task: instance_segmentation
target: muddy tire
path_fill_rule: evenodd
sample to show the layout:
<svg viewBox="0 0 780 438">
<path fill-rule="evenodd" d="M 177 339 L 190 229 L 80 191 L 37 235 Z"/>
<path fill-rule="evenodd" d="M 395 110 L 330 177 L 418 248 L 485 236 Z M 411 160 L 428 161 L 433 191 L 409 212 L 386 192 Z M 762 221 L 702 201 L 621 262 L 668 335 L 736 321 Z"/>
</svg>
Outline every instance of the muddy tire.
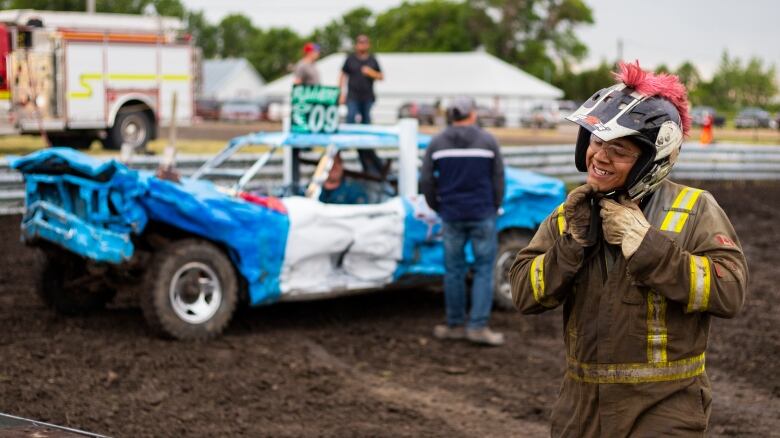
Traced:
<svg viewBox="0 0 780 438">
<path fill-rule="evenodd" d="M 494 284 L 494 304 L 497 308 L 505 310 L 513 310 L 515 308 L 511 292 L 511 285 L 509 281 L 508 274 L 518 252 L 529 244 L 532 237 L 531 231 L 525 230 L 511 230 L 500 234 L 498 249 L 494 266 L 493 276 Z"/>
<path fill-rule="evenodd" d="M 100 277 L 89 272 L 86 260 L 74 254 L 63 251 L 47 251 L 41 253 L 41 272 L 36 289 L 37 293 L 45 304 L 61 314 L 70 316 L 88 314 L 103 309 L 114 297 L 117 292 L 101 281 Z"/>
<path fill-rule="evenodd" d="M 186 239 L 173 242 L 154 255 L 146 275 L 146 286 L 140 300 L 145 319 L 154 332 L 162 336 L 183 340 L 202 340 L 215 337 L 221 333 L 231 320 L 238 301 L 238 283 L 236 273 L 232 263 L 222 250 L 207 241 L 198 239 Z"/>
</svg>

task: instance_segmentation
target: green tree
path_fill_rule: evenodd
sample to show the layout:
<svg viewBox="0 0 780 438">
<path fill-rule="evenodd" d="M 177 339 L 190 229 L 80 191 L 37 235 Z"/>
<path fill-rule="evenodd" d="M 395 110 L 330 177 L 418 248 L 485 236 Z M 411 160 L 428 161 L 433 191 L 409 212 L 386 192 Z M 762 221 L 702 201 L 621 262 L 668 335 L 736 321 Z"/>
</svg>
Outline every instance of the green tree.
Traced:
<svg viewBox="0 0 780 438">
<path fill-rule="evenodd" d="M 241 14 L 230 14 L 222 19 L 218 25 L 218 33 L 221 44 L 219 48 L 219 52 L 222 58 L 239 57 L 244 57 L 248 55 L 250 46 L 258 34 L 258 31 L 247 17 Z M 269 48 L 269 53 L 274 48 Z"/>
<path fill-rule="evenodd" d="M 247 58 L 266 81 L 270 81 L 290 72 L 296 61 L 300 58 L 301 48 L 304 43 L 303 39 L 295 32 L 288 28 L 272 28 L 266 31 L 257 31 L 250 42 L 251 48 L 248 53 Z"/>
<path fill-rule="evenodd" d="M 333 53 L 346 50 L 351 47 L 351 42 L 360 34 L 372 34 L 372 13 L 370 9 L 364 7 L 361 7 L 350 10 L 341 17 L 333 20 L 323 27 L 315 30 L 312 34 L 309 39 L 321 45 L 321 54 L 324 56 Z"/>
<path fill-rule="evenodd" d="M 387 10 L 377 16 L 373 30 L 376 51 L 433 52 L 470 51 L 482 45 L 481 31 L 491 21 L 484 11 L 472 8 L 468 2 L 458 3 L 440 0 L 433 0 L 428 2 L 414 3 L 405 2 L 400 6 Z"/>
<path fill-rule="evenodd" d="M 614 69 L 612 64 L 602 61 L 596 68 L 574 73 L 565 65 L 563 71 L 556 79 L 553 83 L 564 91 L 566 98 L 580 102 L 584 101 L 593 95 L 596 91 L 613 85 L 615 81 L 613 74 Z"/>
<path fill-rule="evenodd" d="M 205 59 L 216 57 L 219 47 L 219 31 L 217 27 L 209 23 L 206 19 L 203 11 L 189 11 L 186 15 L 187 27 L 188 31 L 193 37 L 197 46 L 201 48 L 203 56 Z"/>
<path fill-rule="evenodd" d="M 676 69 L 675 73 L 679 78 L 684 85 L 690 90 L 696 88 L 701 81 L 701 77 L 696 67 L 689 61 L 685 61 Z"/>
<path fill-rule="evenodd" d="M 719 67 L 711 81 L 701 84 L 699 88 L 702 103 L 726 110 L 732 110 L 747 106 L 766 106 L 771 98 L 778 94 L 778 87 L 776 81 L 776 70 L 774 65 L 764 68 L 763 62 L 757 58 L 753 58 L 743 67 L 739 58 L 729 56 L 727 52 L 723 52 Z"/>
<path fill-rule="evenodd" d="M 159 15 L 168 16 L 173 16 L 181 18 L 185 17 L 185 9 L 180 0 L 96 0 L 96 11 L 100 12 L 134 14 L 141 14 L 149 4 L 153 5 Z M 86 0 L 7 0 L 2 3 L 2 9 L 30 9 L 60 11 L 86 11 Z"/>
<path fill-rule="evenodd" d="M 743 77 L 740 86 L 739 96 L 738 100 L 745 106 L 755 106 L 766 107 L 772 98 L 778 94 L 778 87 L 776 81 L 776 69 L 774 65 L 764 68 L 763 62 L 760 58 L 752 57 L 743 71 Z"/>
<path fill-rule="evenodd" d="M 655 68 L 654 73 L 659 74 L 668 74 L 672 73 L 671 69 L 665 64 L 660 64 Z"/>
<path fill-rule="evenodd" d="M 587 53 L 587 47 L 576 37 L 575 30 L 580 25 L 593 23 L 592 10 L 581 0 L 474 0 L 473 6 L 482 10 L 491 16 L 498 17 L 494 26 L 483 29 L 484 37 L 488 42 L 488 51 L 538 77 L 545 77 L 558 64 L 571 63 L 582 60 Z"/>
<path fill-rule="evenodd" d="M 696 67 L 690 61 L 686 61 L 677 68 L 675 73 L 683 84 L 685 85 L 688 92 L 689 100 L 693 105 L 697 105 L 701 104 L 701 98 L 699 89 L 702 79 Z"/>
</svg>

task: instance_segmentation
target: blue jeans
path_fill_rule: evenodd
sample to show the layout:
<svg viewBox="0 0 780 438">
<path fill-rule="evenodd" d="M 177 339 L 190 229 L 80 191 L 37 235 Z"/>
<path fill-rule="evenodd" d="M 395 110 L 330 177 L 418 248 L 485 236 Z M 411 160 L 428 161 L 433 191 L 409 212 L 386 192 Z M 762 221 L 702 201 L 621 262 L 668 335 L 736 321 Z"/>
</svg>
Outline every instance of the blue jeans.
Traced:
<svg viewBox="0 0 780 438">
<path fill-rule="evenodd" d="M 466 260 L 466 243 L 470 240 L 472 245 L 474 260 L 472 267 L 474 273 L 471 294 L 471 309 L 467 327 L 475 330 L 487 326 L 493 302 L 493 266 L 497 251 L 496 220 L 495 215 L 485 219 L 476 221 L 452 221 L 443 223 L 444 258 L 445 264 L 444 286 L 447 324 L 452 327 L 464 325 L 466 310 L 466 275 L 469 267 Z"/>
<path fill-rule="evenodd" d="M 348 110 L 346 122 L 349 123 L 356 123 L 356 117 L 359 113 L 361 119 L 360 123 L 365 124 L 371 124 L 371 118 L 370 111 L 374 101 L 368 101 L 348 100 L 347 103 Z"/>
</svg>

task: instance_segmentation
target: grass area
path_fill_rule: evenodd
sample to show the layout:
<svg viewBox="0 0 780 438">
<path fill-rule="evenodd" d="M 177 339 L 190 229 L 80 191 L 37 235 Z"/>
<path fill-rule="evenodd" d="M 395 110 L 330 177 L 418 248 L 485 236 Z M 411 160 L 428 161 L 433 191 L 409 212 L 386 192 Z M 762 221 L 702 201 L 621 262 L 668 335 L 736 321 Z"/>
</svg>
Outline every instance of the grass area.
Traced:
<svg viewBox="0 0 780 438">
<path fill-rule="evenodd" d="M 41 136 L 0 136 L 0 156 L 11 155 L 24 155 L 47 147 Z M 227 143 L 227 141 L 215 140 L 204 140 L 182 139 L 177 141 L 177 149 L 178 153 L 192 154 L 212 154 L 217 152 L 223 148 Z M 118 155 L 118 151 L 105 150 L 99 141 L 95 141 L 87 152 L 92 155 Z M 148 150 L 155 154 L 161 154 L 167 143 L 168 139 L 158 139 L 149 143 Z M 242 149 L 242 153 L 255 153 L 267 151 L 267 147 L 262 146 L 255 146 Z"/>
<path fill-rule="evenodd" d="M 487 128 L 490 132 L 498 138 L 500 144 L 534 144 L 538 141 L 542 144 L 547 140 L 562 143 L 573 144 L 576 138 L 576 130 L 574 126 L 567 129 L 560 127 L 556 130 L 539 130 L 519 128 Z M 725 128 L 715 128 L 714 133 L 715 142 L 724 143 L 737 143 L 763 145 L 775 145 L 780 144 L 780 130 L 762 129 L 741 130 Z M 0 136 L 0 156 L 11 155 L 24 155 L 46 147 L 44 140 L 39 136 Z M 227 140 L 188 139 L 184 138 L 177 141 L 178 152 L 182 154 L 212 154 L 218 152 L 227 144 Z M 88 153 L 95 155 L 118 155 L 118 151 L 104 150 L 100 142 L 94 141 Z M 161 154 L 167 142 L 167 137 L 157 139 L 149 144 L 149 151 L 155 154 Z M 244 148 L 241 152 L 252 153 L 264 152 L 267 148 L 263 146 Z M 432 134 L 440 133 L 441 127 L 421 127 L 421 132 Z M 698 141 L 701 131 L 695 127 L 691 132 L 688 140 L 692 142 Z"/>
</svg>

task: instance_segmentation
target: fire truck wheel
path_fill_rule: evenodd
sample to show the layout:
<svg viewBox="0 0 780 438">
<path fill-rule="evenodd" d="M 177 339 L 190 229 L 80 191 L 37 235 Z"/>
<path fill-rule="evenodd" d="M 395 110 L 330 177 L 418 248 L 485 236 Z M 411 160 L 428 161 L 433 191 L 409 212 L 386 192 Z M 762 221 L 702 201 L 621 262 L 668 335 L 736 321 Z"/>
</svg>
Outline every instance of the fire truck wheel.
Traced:
<svg viewBox="0 0 780 438">
<path fill-rule="evenodd" d="M 157 252 L 151 262 L 146 275 L 146 288 L 140 300 L 144 316 L 152 330 L 163 336 L 183 340 L 202 340 L 215 337 L 220 334 L 230 321 L 236 308 L 238 300 L 238 284 L 236 272 L 230 260 L 223 251 L 208 241 L 197 239 L 184 239 L 172 243 Z"/>
<path fill-rule="evenodd" d="M 494 267 L 494 303 L 497 308 L 505 310 L 511 310 L 515 309 L 511 291 L 511 284 L 509 278 L 509 271 L 515 259 L 517 252 L 524 248 L 529 244 L 533 234 L 527 230 L 510 230 L 502 233 L 499 237 L 499 244 Z"/>
<path fill-rule="evenodd" d="M 117 115 L 113 127 L 109 129 L 106 137 L 103 142 L 105 149 L 119 150 L 123 144 L 127 143 L 137 150 L 144 150 L 152 134 L 152 128 L 151 121 L 146 113 L 138 111 L 130 112 L 124 112 L 120 111 Z"/>
<path fill-rule="evenodd" d="M 115 296 L 116 291 L 108 286 L 101 280 L 101 276 L 90 272 L 88 268 L 86 260 L 72 253 L 51 250 L 42 252 L 42 270 L 36 288 L 38 294 L 45 303 L 59 313 L 70 316 L 87 314 L 102 309 Z"/>
</svg>

